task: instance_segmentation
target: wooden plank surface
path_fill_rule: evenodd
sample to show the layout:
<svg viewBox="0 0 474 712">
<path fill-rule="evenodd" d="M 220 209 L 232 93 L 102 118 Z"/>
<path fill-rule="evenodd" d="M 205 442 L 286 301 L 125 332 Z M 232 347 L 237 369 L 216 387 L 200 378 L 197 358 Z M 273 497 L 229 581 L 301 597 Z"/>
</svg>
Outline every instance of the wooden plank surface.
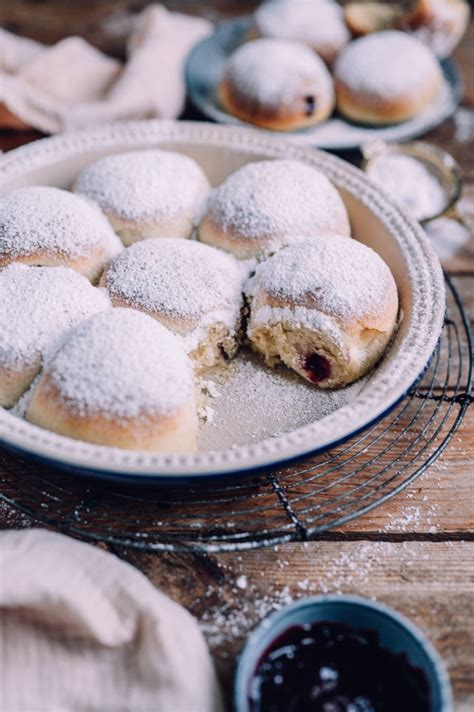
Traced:
<svg viewBox="0 0 474 712">
<path fill-rule="evenodd" d="M 375 598 L 395 607 L 421 626 L 446 660 L 455 692 L 457 712 L 474 709 L 474 518 L 473 495 L 474 465 L 474 407 L 471 407 L 449 447 L 424 475 L 397 496 L 363 516 L 325 535 L 323 540 L 231 554 L 199 555 L 171 554 L 151 555 L 129 550 L 113 550 L 144 572 L 153 583 L 182 603 L 198 617 L 209 642 L 227 692 L 230 688 L 235 659 L 247 632 L 262 616 L 293 598 L 321 592 L 348 592 Z M 468 233 L 453 233 L 451 224 L 433 239 L 445 266 L 451 275 L 472 322 L 474 314 L 474 100 L 474 22 L 455 55 L 465 79 L 463 102 L 456 115 L 424 138 L 448 150 L 462 166 L 465 184 L 461 209 Z M 84 0 L 80 3 L 65 3 L 61 0 L 38 2 L 31 0 L 1 0 L 0 25 L 48 43 L 71 34 L 71 28 L 111 54 L 123 56 L 124 41 L 134 14 L 145 4 L 144 0 Z M 166 4 L 172 9 L 201 13 L 214 20 L 249 10 L 256 2 L 218 0 L 196 3 L 192 0 L 172 0 Z M 9 506 L 0 503 L 0 527 L 27 527 L 35 523 Z M 8 150 L 40 136 L 36 133 L 0 133 L 0 150 Z"/>
<path fill-rule="evenodd" d="M 474 704 L 474 691 L 472 683 L 472 642 L 474 638 L 474 542 L 419 542 L 408 539 L 402 542 L 365 541 L 349 542 L 312 542 L 305 545 L 288 545 L 238 554 L 199 556 L 168 554 L 159 557 L 126 551 L 118 553 L 145 573 L 154 584 L 187 607 L 199 620 L 218 665 L 219 672 L 228 694 L 231 687 L 235 659 L 247 634 L 264 615 L 301 596 L 323 593 L 352 593 L 383 601 L 407 616 L 428 635 L 446 662 L 455 693 L 458 711 L 471 709 Z"/>
</svg>

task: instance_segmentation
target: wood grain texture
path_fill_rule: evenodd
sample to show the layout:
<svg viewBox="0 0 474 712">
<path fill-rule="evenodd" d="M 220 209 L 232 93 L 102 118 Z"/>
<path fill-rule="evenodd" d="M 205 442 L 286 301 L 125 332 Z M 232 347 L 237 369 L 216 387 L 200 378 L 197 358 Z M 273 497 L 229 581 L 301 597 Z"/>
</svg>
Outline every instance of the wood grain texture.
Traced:
<svg viewBox="0 0 474 712">
<path fill-rule="evenodd" d="M 323 593 L 354 593 L 385 602 L 407 616 L 429 636 L 448 666 L 459 709 L 474 702 L 474 691 L 472 685 L 472 642 L 474 638 L 474 542 L 375 542 L 363 540 L 358 542 L 314 542 L 304 545 L 289 545 L 239 554 L 223 554 L 207 557 L 172 555 L 157 556 L 119 552 L 124 558 L 144 572 L 154 584 L 179 601 L 199 619 L 218 665 L 219 672 L 226 690 L 230 691 L 235 658 L 247 634 L 263 616 L 294 598 Z"/>
<path fill-rule="evenodd" d="M 235 554 L 204 555 L 176 554 L 148 555 L 129 550 L 113 550 L 145 573 L 152 582 L 186 606 L 201 622 L 229 697 L 236 655 L 248 631 L 267 613 L 295 597 L 324 592 L 345 592 L 378 598 L 407 615 L 426 632 L 446 661 L 455 691 L 456 712 L 474 710 L 474 517 L 473 494 L 474 462 L 474 405 L 448 448 L 423 476 L 394 498 L 360 518 L 326 534 L 322 540 L 305 544 L 294 544 Z M 1 0 L 0 5 L 0 25 L 48 44 L 74 33 L 82 35 L 98 47 L 118 57 L 124 57 L 124 41 L 135 15 L 146 4 L 145 0 L 82 0 L 77 2 L 25 0 Z M 471 230 L 470 238 L 454 245 L 445 234 L 437 247 L 461 297 L 470 319 L 474 317 L 474 100 L 474 22 L 455 54 L 465 82 L 462 105 L 455 116 L 423 138 L 450 152 L 461 165 L 465 182 L 462 215 Z M 257 2 L 232 0 L 168 0 L 167 7 L 217 20 L 249 11 Z M 32 527 L 32 521 L 0 501 L 0 528 Z M 0 150 L 7 150 L 40 137 L 39 133 L 0 133 Z M 185 117 L 194 118 L 196 114 L 188 108 Z M 347 156 L 357 163 L 357 154 Z"/>
</svg>

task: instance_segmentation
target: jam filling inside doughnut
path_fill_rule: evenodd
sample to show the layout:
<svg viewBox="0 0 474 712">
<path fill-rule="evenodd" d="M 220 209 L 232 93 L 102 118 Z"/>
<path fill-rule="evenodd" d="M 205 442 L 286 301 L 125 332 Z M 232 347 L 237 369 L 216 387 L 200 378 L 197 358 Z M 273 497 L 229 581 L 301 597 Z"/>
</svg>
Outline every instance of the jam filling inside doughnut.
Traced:
<svg viewBox="0 0 474 712">
<path fill-rule="evenodd" d="M 318 354 L 310 354 L 305 358 L 303 366 L 304 369 L 308 375 L 311 382 L 318 383 L 323 381 L 330 377 L 331 373 L 331 366 L 328 360 L 324 357 Z"/>
<path fill-rule="evenodd" d="M 307 116 L 311 116 L 314 112 L 316 104 L 316 100 L 314 96 L 310 95 L 305 97 L 306 107 L 306 114 Z"/>
</svg>

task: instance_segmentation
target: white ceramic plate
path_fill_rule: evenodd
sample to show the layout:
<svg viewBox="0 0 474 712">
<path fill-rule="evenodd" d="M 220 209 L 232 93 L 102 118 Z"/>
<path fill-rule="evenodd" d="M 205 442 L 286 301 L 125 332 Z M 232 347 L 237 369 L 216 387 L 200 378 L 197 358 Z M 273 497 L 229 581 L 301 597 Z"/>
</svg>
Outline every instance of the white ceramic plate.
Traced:
<svg viewBox="0 0 474 712">
<path fill-rule="evenodd" d="M 450 60 L 446 60 L 441 63 L 444 81 L 438 95 L 426 109 L 414 118 L 399 124 L 382 127 L 370 127 L 352 123 L 337 115 L 318 125 L 302 130 L 282 133 L 275 132 L 297 142 L 335 151 L 357 148 L 366 143 L 378 140 L 389 142 L 400 142 L 422 135 L 437 126 L 454 113 L 460 99 L 461 81 L 455 64 Z M 249 125 L 228 113 L 219 105 L 216 96 L 216 87 L 222 75 L 225 61 L 245 39 L 252 24 L 252 17 L 244 17 L 221 24 L 214 34 L 206 38 L 195 47 L 188 59 L 186 70 L 186 82 L 189 95 L 195 106 L 207 117 L 221 123 L 244 126 Z M 263 131 L 255 126 L 254 130 Z"/>
<path fill-rule="evenodd" d="M 379 366 L 361 381 L 332 395 L 289 377 L 287 371 L 266 371 L 248 355 L 241 355 L 217 388 L 221 395 L 210 400 L 215 422 L 202 423 L 199 450 L 195 455 L 167 455 L 108 448 L 66 438 L 36 427 L 0 408 L 0 438 L 6 446 L 38 456 L 60 466 L 98 473 L 103 476 L 162 481 L 249 471 L 270 466 L 326 448 L 354 434 L 379 418 L 403 397 L 425 368 L 435 347 L 442 327 L 445 304 L 443 275 L 437 258 L 418 224 L 408 218 L 359 170 L 333 156 L 243 128 L 198 123 L 149 121 L 122 124 L 49 138 L 11 152 L 0 158 L 0 183 L 2 191 L 30 184 L 47 184 L 68 188 L 82 168 L 99 157 L 121 151 L 159 146 L 183 152 L 199 161 L 213 185 L 217 185 L 230 173 L 249 161 L 286 157 L 300 160 L 323 171 L 339 189 L 349 212 L 354 236 L 378 251 L 392 269 L 398 286 L 403 319 L 395 337 Z"/>
</svg>

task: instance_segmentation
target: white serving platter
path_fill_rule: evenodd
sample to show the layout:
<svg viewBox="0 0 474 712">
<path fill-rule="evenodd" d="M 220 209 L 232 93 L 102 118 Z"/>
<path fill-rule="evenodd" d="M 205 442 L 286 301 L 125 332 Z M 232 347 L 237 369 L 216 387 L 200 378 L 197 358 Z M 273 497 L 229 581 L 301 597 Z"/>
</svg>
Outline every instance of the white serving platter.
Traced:
<svg viewBox="0 0 474 712">
<path fill-rule="evenodd" d="M 423 135 L 440 124 L 455 112 L 460 100 L 462 83 L 455 63 L 449 59 L 440 63 L 443 76 L 443 83 L 436 97 L 421 113 L 411 119 L 401 123 L 380 127 L 366 126 L 350 122 L 337 114 L 318 125 L 300 130 L 288 132 L 275 132 L 299 143 L 334 151 L 340 151 L 358 148 L 367 143 L 379 140 L 387 142 L 401 142 Z M 220 123 L 244 126 L 249 125 L 225 111 L 220 105 L 216 96 L 216 89 L 222 75 L 225 62 L 237 47 L 247 38 L 252 27 L 252 17 L 247 16 L 226 22 L 217 27 L 215 33 L 201 41 L 193 50 L 188 59 L 186 69 L 186 81 L 188 93 L 194 105 L 207 117 Z M 253 130 L 262 131 L 257 126 Z"/>
<path fill-rule="evenodd" d="M 45 184 L 68 188 L 80 170 L 92 161 L 107 154 L 143 148 L 158 147 L 181 151 L 199 162 L 213 185 L 217 185 L 230 173 L 250 161 L 285 157 L 300 160 L 323 171 L 339 189 L 349 212 L 354 237 L 375 249 L 390 266 L 398 286 L 401 309 L 400 326 L 382 361 L 367 377 L 348 388 L 330 394 L 296 379 L 284 369 L 272 371 L 264 370 L 257 358 L 243 352 L 229 368 L 212 376 L 214 397 L 208 399 L 213 421 L 202 422 L 198 453 L 191 455 L 175 455 L 130 451 L 94 445 L 64 437 L 39 428 L 0 408 L 0 440 L 5 446 L 40 458 L 58 466 L 104 477 L 161 483 L 252 472 L 328 448 L 365 428 L 385 414 L 402 398 L 425 369 L 434 350 L 442 328 L 445 306 L 444 282 L 440 264 L 427 238 L 417 223 L 410 219 L 359 170 L 334 156 L 244 128 L 201 123 L 164 121 L 144 121 L 119 124 L 45 139 L 13 151 L 0 158 L 0 192 L 31 184 Z"/>
</svg>

